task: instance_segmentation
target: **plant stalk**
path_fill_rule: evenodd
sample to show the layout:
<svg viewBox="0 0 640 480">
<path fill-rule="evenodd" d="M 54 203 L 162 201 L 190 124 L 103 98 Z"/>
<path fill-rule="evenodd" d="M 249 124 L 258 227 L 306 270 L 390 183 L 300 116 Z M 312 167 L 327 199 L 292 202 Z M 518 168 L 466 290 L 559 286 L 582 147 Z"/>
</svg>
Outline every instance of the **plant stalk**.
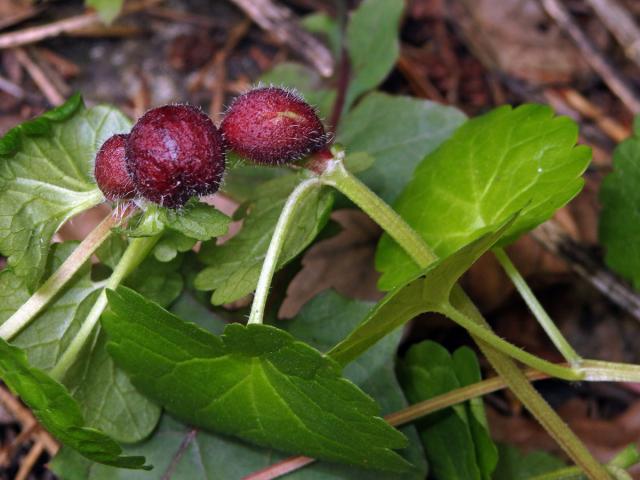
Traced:
<svg viewBox="0 0 640 480">
<path fill-rule="evenodd" d="M 591 480 L 610 480 L 609 474 L 589 452 L 582 442 L 535 390 L 516 364 L 506 356 L 481 339 L 473 336 L 482 351 L 498 374 L 504 378 L 509 387 L 572 459 Z M 365 185 L 352 175 L 344 168 L 341 155 L 337 155 L 331 160 L 327 161 L 325 170 L 320 177 L 325 184 L 333 186 L 349 198 L 383 228 L 414 260 L 421 268 L 425 268 L 437 258 L 422 239 L 396 212 Z M 452 294 L 460 308 L 476 323 L 490 330 L 488 323 L 460 287 L 455 286 Z"/>
<path fill-rule="evenodd" d="M 255 292 L 249 319 L 248 324 L 263 324 L 264 312 L 271 282 L 276 269 L 280 255 L 293 221 L 296 208 L 300 201 L 313 189 L 322 184 L 316 176 L 299 183 L 289 196 L 286 201 L 277 223 L 270 243 L 264 259 L 261 271 Z"/>
<path fill-rule="evenodd" d="M 7 341 L 11 340 L 39 314 L 76 274 L 95 252 L 111 235 L 111 230 L 119 221 L 119 217 L 111 213 L 88 234 L 85 238 L 54 273 L 45 281 L 19 309 L 0 326 L 0 337 Z"/>
<path fill-rule="evenodd" d="M 101 293 L 72 341 L 57 363 L 49 373 L 54 379 L 61 381 L 68 370 L 76 360 L 99 320 L 107 304 L 106 289 L 116 289 L 124 279 L 138 267 L 159 240 L 160 235 L 149 237 L 141 237 L 132 239 Z"/>
<path fill-rule="evenodd" d="M 498 247 L 493 250 L 494 254 L 504 270 L 539 323 L 558 350 L 569 364 L 574 367 L 578 367 L 581 363 L 582 359 L 566 339 L 540 303 L 531 289 L 504 250 Z"/>
</svg>

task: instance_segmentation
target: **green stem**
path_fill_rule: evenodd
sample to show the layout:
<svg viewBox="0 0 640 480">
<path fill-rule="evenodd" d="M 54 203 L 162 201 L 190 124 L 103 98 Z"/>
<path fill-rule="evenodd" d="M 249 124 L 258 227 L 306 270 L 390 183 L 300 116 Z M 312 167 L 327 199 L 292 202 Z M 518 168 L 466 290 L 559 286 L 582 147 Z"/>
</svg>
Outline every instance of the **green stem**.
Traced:
<svg viewBox="0 0 640 480">
<path fill-rule="evenodd" d="M 296 207 L 304 198 L 307 194 L 320 185 L 320 182 L 316 176 L 299 183 L 288 198 L 280 215 L 263 262 L 262 268 L 257 285 L 248 322 L 250 324 L 260 324 L 263 322 L 264 312 L 269 291 L 273 276 L 277 267 L 279 257 L 294 219 Z"/>
<path fill-rule="evenodd" d="M 494 334 L 491 330 L 475 322 L 465 314 L 448 305 L 442 308 L 441 312 L 467 330 L 474 336 L 482 340 L 493 348 L 511 357 L 532 368 L 534 368 L 551 376 L 570 381 L 576 381 L 584 379 L 583 375 L 569 367 L 558 365 L 543 359 L 527 352 Z"/>
<path fill-rule="evenodd" d="M 576 464 L 580 467 L 589 478 L 599 480 L 611 479 L 609 474 L 592 456 L 581 441 L 553 410 L 532 386 L 517 365 L 506 356 L 481 339 L 474 336 L 474 339 L 497 373 L 505 379 L 509 387 Z M 325 170 L 320 177 L 323 182 L 336 188 L 348 197 L 375 221 L 408 253 L 421 268 L 425 268 L 437 258 L 422 239 L 389 205 L 384 202 L 345 169 L 340 154 L 333 159 L 327 162 Z M 490 331 L 490 327 L 472 302 L 457 285 L 452 292 L 452 298 L 455 296 L 460 305 L 469 318 Z"/>
<path fill-rule="evenodd" d="M 327 163 L 327 168 L 321 176 L 323 183 L 332 186 L 345 195 L 365 212 L 393 238 L 411 257 L 421 268 L 425 268 L 437 259 L 436 255 L 432 252 L 419 235 L 385 202 L 356 177 L 347 171 L 342 160 L 343 153 L 341 151 L 338 156 Z"/>
<path fill-rule="evenodd" d="M 94 329 L 107 305 L 106 289 L 115 289 L 147 256 L 159 239 L 160 235 L 150 237 L 133 238 L 113 272 L 92 308 L 85 319 L 76 335 L 54 367 L 49 373 L 54 379 L 61 380 L 77 358 Z"/>
<path fill-rule="evenodd" d="M 7 341 L 12 339 L 36 317 L 63 288 L 106 240 L 111 234 L 111 228 L 117 224 L 119 219 L 116 215 L 110 214 L 85 238 L 62 264 L 33 294 L 17 311 L 0 326 L 0 337 Z"/>
<path fill-rule="evenodd" d="M 520 273 L 502 248 L 495 248 L 493 252 L 504 270 L 539 323 L 553 343 L 569 364 L 575 367 L 579 366 L 582 359 L 573 348 L 544 309 Z"/>
</svg>

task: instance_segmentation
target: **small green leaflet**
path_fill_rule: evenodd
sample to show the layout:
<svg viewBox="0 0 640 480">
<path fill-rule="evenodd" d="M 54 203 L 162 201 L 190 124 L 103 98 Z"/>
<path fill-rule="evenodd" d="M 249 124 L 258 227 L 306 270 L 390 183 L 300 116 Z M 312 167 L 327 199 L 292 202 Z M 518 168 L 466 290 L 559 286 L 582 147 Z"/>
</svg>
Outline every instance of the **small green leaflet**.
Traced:
<svg viewBox="0 0 640 480">
<path fill-rule="evenodd" d="M 455 307 L 451 305 L 450 297 L 453 287 L 462 274 L 485 252 L 489 249 L 501 238 L 517 217 L 513 216 L 494 232 L 487 234 L 451 255 L 434 263 L 407 283 L 397 288 L 385 296 L 368 315 L 362 323 L 327 354 L 339 363 L 345 365 L 356 358 L 381 339 L 419 314 L 429 312 L 437 312 L 447 314 L 446 310 Z"/>
<path fill-rule="evenodd" d="M 76 214 L 103 201 L 103 197 L 92 177 L 92 167 L 96 150 L 110 135 L 130 130 L 131 122 L 113 107 L 101 106 L 85 109 L 79 96 L 74 96 L 64 105 L 13 129 L 0 140 L 0 253 L 8 257 L 8 266 L 23 279 L 31 292 L 40 280 L 46 261 L 52 236 L 63 223 Z"/>
<path fill-rule="evenodd" d="M 404 9 L 404 2 L 400 0 L 364 0 L 352 14 L 348 24 L 346 34 L 347 48 L 351 65 L 351 77 L 345 103 L 345 111 L 348 111 L 352 103 L 362 94 L 376 87 L 383 82 L 393 68 L 399 55 L 399 22 Z"/>
<path fill-rule="evenodd" d="M 64 386 L 54 380 L 41 370 L 31 367 L 28 363 L 26 355 L 22 350 L 0 339 L 0 377 L 31 409 L 43 427 L 64 444 L 76 450 L 86 457 L 94 461 L 123 468 L 150 469 L 151 467 L 144 465 L 145 459 L 139 456 L 121 456 L 122 450 L 115 441 L 100 431 L 86 426 L 78 404 L 70 395 Z"/>
<path fill-rule="evenodd" d="M 166 208 L 149 202 L 142 211 L 135 214 L 129 221 L 127 226 L 120 229 L 130 237 L 142 237 L 158 235 L 166 229 L 179 233 L 191 239 L 205 241 L 226 234 L 231 219 L 210 205 L 193 199 L 182 208 L 178 210 Z"/>
<path fill-rule="evenodd" d="M 498 460 L 498 452 L 488 433 L 482 400 L 475 398 L 474 403 L 466 402 L 435 413 L 422 419 L 416 424 L 421 435 L 434 476 L 440 480 L 489 480 Z M 431 341 L 425 341 L 411 347 L 399 367 L 399 377 L 409 400 L 414 404 L 476 382 L 480 380 L 480 372 L 478 363 L 474 353 L 466 347 L 459 348 L 452 356 L 443 346 Z"/>
<path fill-rule="evenodd" d="M 150 433 L 158 422 L 160 412 L 158 408 L 134 389 L 124 372 L 116 367 L 106 351 L 103 335 L 93 339 L 81 353 L 81 357 L 64 377 L 63 382 L 77 402 L 88 426 L 99 429 L 118 441 L 129 442 L 139 441 Z M 72 281 L 40 315 L 13 339 L 13 345 L 23 349 L 33 367 L 47 371 L 53 368 L 74 337 L 97 297 L 101 285 L 91 280 L 90 265 L 86 264 L 78 272 Z M 10 269 L 0 273 L 0 292 L 10 292 L 10 296 L 0 309 L 0 323 L 6 320 L 29 296 L 21 280 Z M 55 271 L 77 245 L 77 241 L 53 245 L 44 274 L 48 275 Z"/>
<path fill-rule="evenodd" d="M 98 13 L 101 19 L 104 23 L 109 24 L 117 17 L 121 10 L 124 0 L 86 0 L 87 5 L 94 8 Z"/>
<path fill-rule="evenodd" d="M 170 413 L 191 424 L 222 433 L 236 436 L 260 445 L 338 462 L 395 472 L 407 472 L 411 466 L 391 449 L 407 447 L 407 439 L 378 416 L 379 408 L 374 401 L 341 375 L 339 365 L 304 343 L 295 340 L 290 334 L 270 326 L 229 324 L 220 338 L 195 325 L 184 321 L 126 288 L 121 288 L 116 292 L 108 291 L 109 309 L 102 317 L 102 323 L 109 337 L 108 349 L 118 365 L 125 369 L 136 387 L 165 408 Z"/>
<path fill-rule="evenodd" d="M 521 214 L 500 243 L 506 244 L 548 219 L 580 191 L 584 182 L 581 176 L 590 161 L 590 148 L 576 145 L 578 128 L 574 121 L 566 117 L 555 117 L 550 107 L 539 105 L 525 105 L 514 109 L 508 106 L 498 108 L 485 115 L 472 119 L 460 127 L 453 136 L 422 161 L 395 205 L 396 210 L 420 234 L 439 257 L 445 257 L 502 222 L 518 210 Z M 382 289 L 388 290 L 402 283 L 419 271 L 419 267 L 385 234 L 379 245 L 376 258 L 376 266 L 383 274 L 379 284 Z"/>
<path fill-rule="evenodd" d="M 455 131 L 465 120 L 465 115 L 459 110 L 432 102 L 403 96 L 393 96 L 378 92 L 374 92 L 365 96 L 354 109 L 344 116 L 336 140 L 345 146 L 350 157 L 356 152 L 365 152 L 375 159 L 375 164 L 358 177 L 387 202 L 393 202 L 410 180 L 416 167 L 425 155 L 433 151 Z"/>
<path fill-rule="evenodd" d="M 616 148 L 613 158 L 613 171 L 603 180 L 600 192 L 600 198 L 602 206 L 599 228 L 599 238 L 606 251 L 605 260 L 608 266 L 624 277 L 632 281 L 635 288 L 640 290 L 640 190 L 638 186 L 640 182 L 640 121 L 637 118 L 633 136 L 623 142 Z"/>
<path fill-rule="evenodd" d="M 218 305 L 235 301 L 250 293 L 255 289 L 265 255 L 281 211 L 288 196 L 301 179 L 298 175 L 288 175 L 268 182 L 260 186 L 245 207 L 247 212 L 241 231 L 235 236 L 224 244 L 219 246 L 212 242 L 204 244 L 199 257 L 207 266 L 195 277 L 196 289 L 208 291 L 213 290 L 212 303 Z M 303 199 L 297 207 L 292 229 L 288 234 L 278 264 L 279 269 L 295 257 L 311 243 L 326 223 L 333 201 L 333 196 L 329 189 L 319 186 Z"/>
</svg>

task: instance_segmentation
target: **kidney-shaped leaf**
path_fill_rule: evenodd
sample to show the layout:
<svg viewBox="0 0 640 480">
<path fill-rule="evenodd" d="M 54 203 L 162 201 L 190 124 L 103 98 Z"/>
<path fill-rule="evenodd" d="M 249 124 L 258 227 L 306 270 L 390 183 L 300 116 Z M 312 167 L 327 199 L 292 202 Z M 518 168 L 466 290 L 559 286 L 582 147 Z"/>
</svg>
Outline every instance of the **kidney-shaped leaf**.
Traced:
<svg viewBox="0 0 640 480">
<path fill-rule="evenodd" d="M 117 292 L 108 291 L 109 309 L 101 319 L 109 338 L 108 348 L 118 365 L 127 371 L 136 387 L 177 417 L 193 425 L 242 438 L 260 445 L 329 460 L 383 470 L 403 472 L 410 468 L 409 464 L 391 449 L 406 447 L 406 438 L 378 416 L 379 408 L 375 401 L 342 376 L 340 366 L 308 345 L 295 340 L 290 334 L 271 326 L 230 324 L 219 338 L 196 325 L 184 321 L 132 291 L 120 287 Z"/>
<path fill-rule="evenodd" d="M 42 425 L 46 429 L 65 445 L 71 447 L 86 457 L 94 461 L 123 468 L 151 468 L 144 465 L 145 459 L 139 456 L 121 456 L 122 449 L 115 441 L 100 431 L 86 426 L 80 408 L 63 385 L 54 380 L 41 370 L 31 367 L 24 352 L 20 349 L 0 339 L 0 377 L 31 409 Z"/>
<path fill-rule="evenodd" d="M 451 138 L 423 160 L 395 205 L 396 209 L 403 217 L 426 241 L 439 257 L 445 257 L 490 230 L 492 226 L 500 224 L 516 211 L 522 212 L 500 243 L 507 243 L 551 217 L 556 210 L 564 205 L 580 191 L 583 185 L 582 174 L 590 161 L 590 148 L 576 145 L 578 128 L 574 121 L 566 117 L 555 117 L 550 107 L 539 105 L 525 105 L 514 109 L 506 105 L 467 122 L 458 129 Z M 379 285 L 384 289 L 392 289 L 420 270 L 403 251 L 385 234 L 379 245 L 376 261 L 377 268 L 384 273 Z"/>
</svg>

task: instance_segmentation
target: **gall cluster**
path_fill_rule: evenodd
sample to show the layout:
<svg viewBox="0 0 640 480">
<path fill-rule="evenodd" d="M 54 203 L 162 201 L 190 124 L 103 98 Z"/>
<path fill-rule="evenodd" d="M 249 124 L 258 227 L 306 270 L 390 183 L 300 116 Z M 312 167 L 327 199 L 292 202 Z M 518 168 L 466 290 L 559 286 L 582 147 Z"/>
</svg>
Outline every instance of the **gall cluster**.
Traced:
<svg viewBox="0 0 640 480">
<path fill-rule="evenodd" d="M 323 126 L 314 109 L 294 93 L 278 88 L 269 87 L 255 89 L 235 99 L 225 114 L 219 130 L 202 110 L 186 105 L 168 105 L 150 110 L 138 120 L 128 135 L 114 135 L 104 142 L 95 159 L 95 177 L 97 184 L 107 199 L 111 201 L 125 200 L 140 197 L 170 208 L 180 208 L 191 198 L 216 193 L 221 183 L 225 169 L 225 151 L 230 150 L 257 164 L 271 166 L 289 164 L 327 147 L 328 139 Z"/>
</svg>

